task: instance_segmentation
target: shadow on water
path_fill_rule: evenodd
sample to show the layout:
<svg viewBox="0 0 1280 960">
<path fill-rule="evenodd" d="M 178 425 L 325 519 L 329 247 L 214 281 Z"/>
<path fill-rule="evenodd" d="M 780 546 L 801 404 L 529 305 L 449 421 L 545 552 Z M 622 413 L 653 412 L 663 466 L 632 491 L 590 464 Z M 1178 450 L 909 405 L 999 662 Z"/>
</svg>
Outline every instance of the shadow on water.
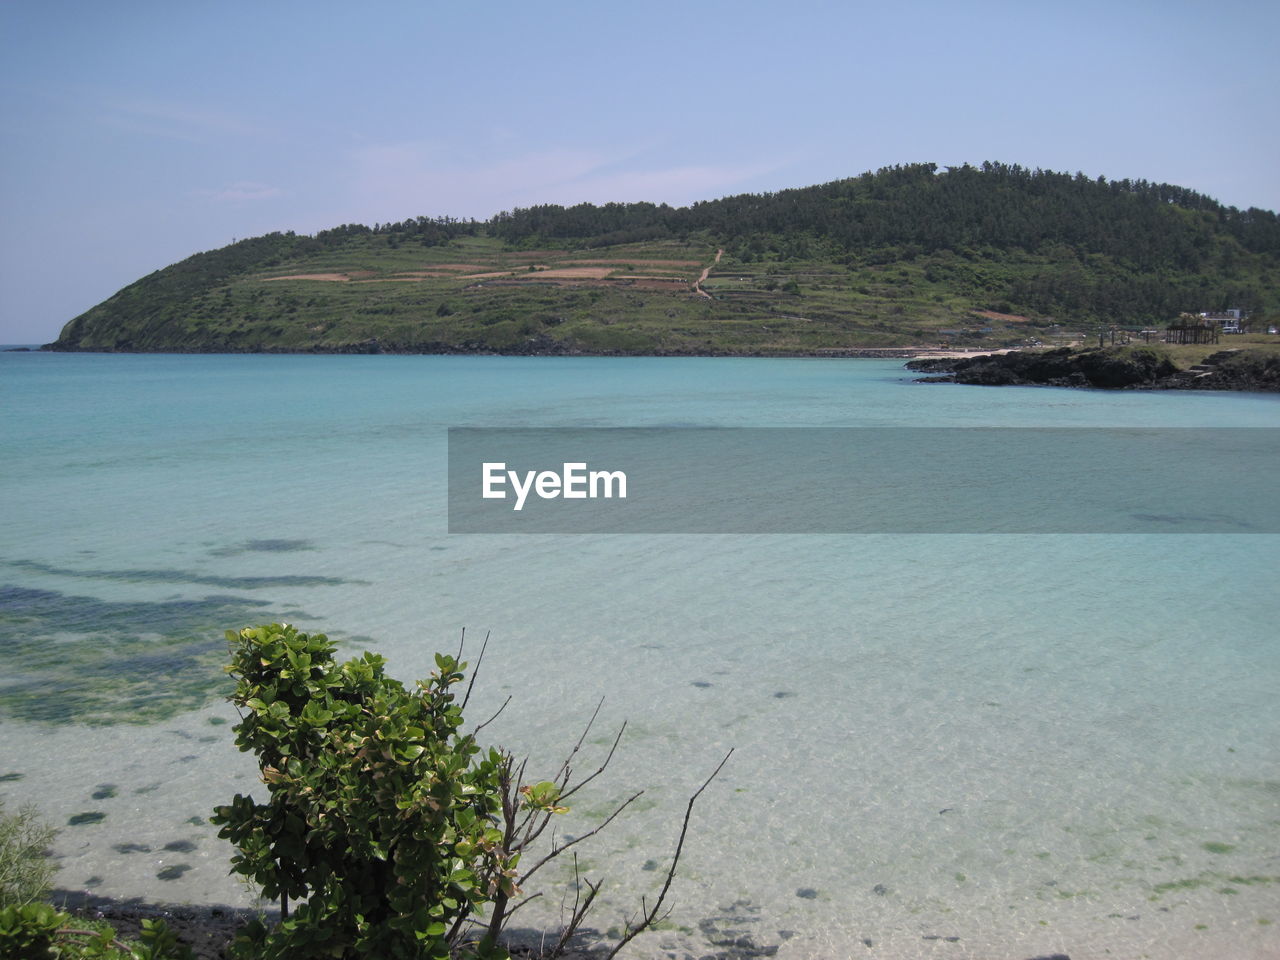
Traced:
<svg viewBox="0 0 1280 960">
<path fill-rule="evenodd" d="M 230 577 L 176 570 L 76 570 L 28 560 L 7 561 L 8 565 L 22 570 L 52 575 L 97 580 L 133 583 L 191 584 L 232 589 L 259 589 L 271 587 L 293 587 L 359 585 L 368 585 L 366 581 L 320 576 L 299 575 Z"/>
<path fill-rule="evenodd" d="M 222 668 L 226 658 L 225 629 L 270 618 L 265 602 L 230 596 L 211 596 L 196 600 L 114 601 L 0 584 L 0 648 L 5 654 L 5 673 L 0 682 L 0 716 L 44 723 L 150 723 L 202 705 L 227 692 L 230 686 Z"/>
</svg>

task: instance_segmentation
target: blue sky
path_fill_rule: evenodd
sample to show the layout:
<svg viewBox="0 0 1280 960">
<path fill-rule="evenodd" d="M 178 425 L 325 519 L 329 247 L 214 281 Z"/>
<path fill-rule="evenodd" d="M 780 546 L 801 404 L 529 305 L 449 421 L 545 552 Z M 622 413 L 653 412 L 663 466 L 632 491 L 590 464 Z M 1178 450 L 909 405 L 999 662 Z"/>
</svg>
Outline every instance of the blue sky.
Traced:
<svg viewBox="0 0 1280 960">
<path fill-rule="evenodd" d="M 740 192 L 802 187 L 897 163 L 1000 161 L 1064 171 L 1177 183 L 1236 206 L 1280 209 L 1280 5 L 1257 2 L 886 2 L 516 3 L 291 3 L 5 0 L 0 18 L 0 343 L 48 342 L 69 319 L 141 276 L 198 251 L 274 230 L 309 232 L 347 222 L 371 223 L 422 215 L 486 216 L 521 204 L 646 200 L 679 204 Z"/>
</svg>

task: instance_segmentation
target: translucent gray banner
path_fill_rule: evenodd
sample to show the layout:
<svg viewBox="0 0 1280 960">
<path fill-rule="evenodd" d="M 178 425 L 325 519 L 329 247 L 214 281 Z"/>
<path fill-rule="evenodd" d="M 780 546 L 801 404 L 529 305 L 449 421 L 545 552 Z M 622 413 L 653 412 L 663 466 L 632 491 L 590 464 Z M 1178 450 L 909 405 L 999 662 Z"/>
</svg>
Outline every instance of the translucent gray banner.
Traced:
<svg viewBox="0 0 1280 960">
<path fill-rule="evenodd" d="M 1119 428 L 456 428 L 448 430 L 448 520 L 450 533 L 680 533 L 684 534 L 1007 533 L 1280 533 L 1280 428 Z"/>
</svg>

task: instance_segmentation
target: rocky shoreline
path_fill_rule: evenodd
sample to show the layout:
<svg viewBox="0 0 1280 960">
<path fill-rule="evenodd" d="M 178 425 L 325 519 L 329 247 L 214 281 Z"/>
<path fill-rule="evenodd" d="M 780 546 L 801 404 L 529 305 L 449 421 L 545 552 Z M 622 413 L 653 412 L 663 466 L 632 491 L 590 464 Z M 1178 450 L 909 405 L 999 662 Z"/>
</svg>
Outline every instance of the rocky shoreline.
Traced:
<svg viewBox="0 0 1280 960">
<path fill-rule="evenodd" d="M 1041 351 L 1026 351 L 970 357 L 911 360 L 905 365 L 909 370 L 937 375 L 916 379 L 917 383 L 956 383 L 987 386 L 1030 385 L 1101 389 L 1202 390 L 1280 392 L 1280 355 L 1266 350 L 1239 349 L 1218 351 L 1187 371 L 1180 368 L 1166 355 L 1156 349 L 1138 347 L 1121 350 L 1062 348 Z"/>
</svg>

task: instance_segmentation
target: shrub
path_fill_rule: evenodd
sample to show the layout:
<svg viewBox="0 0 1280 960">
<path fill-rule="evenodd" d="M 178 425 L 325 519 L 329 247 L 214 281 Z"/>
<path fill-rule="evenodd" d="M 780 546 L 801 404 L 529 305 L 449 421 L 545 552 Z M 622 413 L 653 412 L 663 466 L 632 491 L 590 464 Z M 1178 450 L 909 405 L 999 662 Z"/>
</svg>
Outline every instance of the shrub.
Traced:
<svg viewBox="0 0 1280 960">
<path fill-rule="evenodd" d="M 239 794 L 211 818 L 238 849 L 231 868 L 256 883 L 266 898 L 281 901 L 281 921 L 272 931 L 257 923 L 239 936 L 236 949 L 240 956 L 260 958 L 376 958 L 388 960 L 508 957 L 498 940 L 524 883 L 545 864 L 604 827 L 641 793 L 624 801 L 593 830 L 552 846 L 534 865 L 521 868 L 520 860 L 575 791 L 604 772 L 623 733 L 620 729 L 603 764 L 589 776 L 573 782 L 571 761 L 590 731 L 590 721 L 552 781 L 524 783 L 524 766 L 499 749 L 481 750 L 472 734 L 459 733 L 469 688 L 459 704 L 454 693 L 467 665 L 448 655 L 436 654 L 437 671 L 411 691 L 383 673 L 384 659 L 370 652 L 340 665 L 333 658 L 334 646 L 323 634 L 307 635 L 288 625 L 275 624 L 228 633 L 236 688 L 231 699 L 243 713 L 234 729 L 240 750 L 255 752 L 268 795 L 264 804 Z M 659 897 L 628 922 L 614 952 L 658 919 L 679 859 L 694 801 L 723 765 L 724 761 L 689 801 L 674 857 Z M 562 950 L 590 908 L 600 885 L 579 877 L 583 888 L 551 953 Z"/>
<path fill-rule="evenodd" d="M 18 907 L 40 900 L 47 894 L 55 866 L 46 854 L 46 849 L 57 832 L 40 820 L 34 806 L 24 806 L 15 813 L 7 813 L 0 799 L 0 908 Z"/>
<path fill-rule="evenodd" d="M 177 937 L 162 920 L 142 920 L 139 943 L 125 943 L 115 939 L 115 931 L 107 924 L 98 924 L 96 929 L 73 929 L 68 925 L 74 921 L 70 914 L 58 911 L 45 903 L 30 903 L 20 906 L 10 906 L 0 909 L 0 960 L 130 960 L 193 960 L 191 949 L 178 943 Z"/>
<path fill-rule="evenodd" d="M 269 795 L 265 804 L 239 794 L 211 818 L 240 850 L 231 867 L 259 885 L 265 898 L 282 900 L 284 919 L 277 931 L 250 934 L 260 956 L 448 957 L 450 938 L 469 915 L 512 878 L 493 820 L 502 811 L 498 780 L 501 757 L 495 750 L 472 764 L 479 749 L 472 738 L 458 735 L 461 713 L 450 688 L 463 678 L 457 662 L 443 654 L 436 657 L 438 671 L 413 693 L 383 673 L 384 659 L 371 653 L 338 666 L 332 657 L 334 647 L 323 634 L 311 636 L 279 624 L 227 634 L 236 646 L 229 671 L 238 680 L 233 700 L 246 713 L 235 729 L 238 747 L 256 752 Z M 290 917 L 288 901 L 304 901 Z"/>
</svg>

